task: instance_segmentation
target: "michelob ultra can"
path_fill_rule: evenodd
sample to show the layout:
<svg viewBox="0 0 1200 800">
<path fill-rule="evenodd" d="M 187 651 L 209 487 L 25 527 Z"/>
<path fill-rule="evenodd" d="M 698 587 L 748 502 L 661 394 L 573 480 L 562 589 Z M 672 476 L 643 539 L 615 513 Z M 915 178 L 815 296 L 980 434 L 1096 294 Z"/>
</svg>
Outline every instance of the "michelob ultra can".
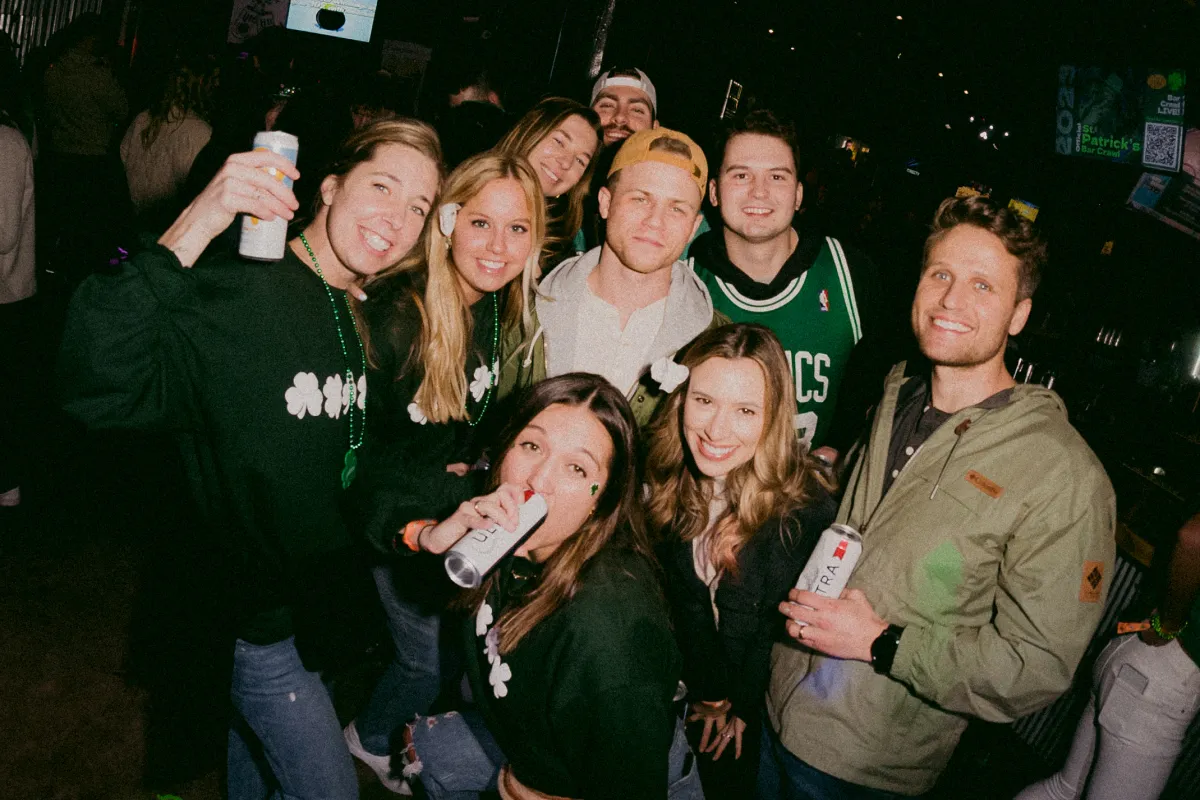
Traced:
<svg viewBox="0 0 1200 800">
<path fill-rule="evenodd" d="M 527 489 L 524 501 L 518 512 L 519 523 L 514 531 L 510 532 L 497 523 L 485 530 L 470 530 L 445 553 L 444 563 L 447 574 L 454 583 L 465 588 L 475 588 L 481 585 L 484 576 L 503 558 L 519 546 L 537 527 L 545 519 L 548 509 L 543 496 Z"/>
<path fill-rule="evenodd" d="M 282 259 L 286 248 L 288 220 L 280 217 L 268 222 L 248 214 L 244 214 L 242 220 L 239 254 L 249 259 L 274 261 Z M 254 138 L 253 149 L 274 152 L 296 164 L 298 154 L 298 139 L 294 135 L 278 131 L 258 132 Z M 272 168 L 266 168 L 269 174 L 290 189 L 293 184 L 292 179 Z"/>
<path fill-rule="evenodd" d="M 809 591 L 822 596 L 837 599 L 845 588 L 862 551 L 861 535 L 852 527 L 839 523 L 835 523 L 823 532 L 812 555 L 806 564 L 796 584 L 797 589 Z M 797 621 L 802 627 L 808 623 Z"/>
</svg>

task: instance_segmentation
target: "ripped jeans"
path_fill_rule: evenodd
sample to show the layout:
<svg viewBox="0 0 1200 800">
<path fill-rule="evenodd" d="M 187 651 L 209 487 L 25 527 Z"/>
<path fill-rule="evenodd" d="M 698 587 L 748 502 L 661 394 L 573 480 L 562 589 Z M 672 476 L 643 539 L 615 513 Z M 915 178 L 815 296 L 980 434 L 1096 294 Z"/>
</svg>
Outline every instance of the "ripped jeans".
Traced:
<svg viewBox="0 0 1200 800">
<path fill-rule="evenodd" d="M 264 646 L 236 640 L 231 695 L 236 713 L 228 735 L 228 800 L 357 800 L 357 778 L 331 699 L 318 673 L 304 669 L 292 638 Z"/>
<path fill-rule="evenodd" d="M 495 792 L 501 767 L 508 761 L 479 713 L 472 708 L 462 712 L 452 712 L 431 717 L 419 717 L 411 726 L 412 749 L 420 760 L 405 767 L 405 777 L 419 777 L 430 800 L 476 800 L 482 792 Z M 686 739 L 683 721 L 678 720 L 669 755 L 668 787 L 666 793 L 668 800 L 705 800 L 694 756 Z"/>
<path fill-rule="evenodd" d="M 1158 648 L 1144 644 L 1135 633 L 1114 639 L 1101 654 L 1095 666 L 1093 693 L 1080 721 L 1066 762 L 1058 773 L 1023 790 L 1016 800 L 1075 800 L 1084 796 L 1090 800 L 1151 800 L 1158 797 L 1168 780 L 1190 723 L 1200 707 L 1200 669 L 1176 640 Z"/>
</svg>

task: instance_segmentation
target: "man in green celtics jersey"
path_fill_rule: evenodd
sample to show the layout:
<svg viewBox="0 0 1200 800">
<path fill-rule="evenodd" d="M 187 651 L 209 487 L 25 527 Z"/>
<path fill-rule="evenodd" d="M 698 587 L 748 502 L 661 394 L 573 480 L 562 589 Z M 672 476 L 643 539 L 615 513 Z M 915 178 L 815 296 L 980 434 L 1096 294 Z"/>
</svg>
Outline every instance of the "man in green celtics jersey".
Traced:
<svg viewBox="0 0 1200 800">
<path fill-rule="evenodd" d="M 830 436 L 835 409 L 851 354 L 878 317 L 874 308 L 876 276 L 872 262 L 830 237 L 801 235 L 791 224 L 804 196 L 799 176 L 795 127 L 779 120 L 769 110 L 761 109 L 730 121 L 717 148 L 718 166 L 709 181 L 709 198 L 721 215 L 722 227 L 700 236 L 690 247 L 696 273 L 708 286 L 716 309 L 736 322 L 755 322 L 769 327 L 783 343 L 793 371 L 797 401 L 795 424 L 799 437 L 832 461 L 857 433 L 862 414 L 847 411 L 848 424 L 838 426 L 847 432 L 840 436 Z"/>
</svg>

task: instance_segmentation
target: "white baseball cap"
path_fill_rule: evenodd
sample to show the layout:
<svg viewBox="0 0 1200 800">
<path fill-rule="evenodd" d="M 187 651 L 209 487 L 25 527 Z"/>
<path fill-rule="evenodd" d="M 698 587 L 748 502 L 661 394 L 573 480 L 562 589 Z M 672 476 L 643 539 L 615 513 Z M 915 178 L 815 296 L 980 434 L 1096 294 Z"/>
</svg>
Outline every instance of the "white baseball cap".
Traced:
<svg viewBox="0 0 1200 800">
<path fill-rule="evenodd" d="M 609 86 L 626 86 L 635 88 L 640 90 L 648 96 L 652 111 L 657 115 L 657 96 L 655 87 L 647 75 L 638 68 L 614 68 L 602 73 L 594 85 L 591 96 L 591 104 L 594 105 L 600 92 Z M 613 73 L 636 73 L 637 77 L 625 74 L 614 75 Z"/>
</svg>

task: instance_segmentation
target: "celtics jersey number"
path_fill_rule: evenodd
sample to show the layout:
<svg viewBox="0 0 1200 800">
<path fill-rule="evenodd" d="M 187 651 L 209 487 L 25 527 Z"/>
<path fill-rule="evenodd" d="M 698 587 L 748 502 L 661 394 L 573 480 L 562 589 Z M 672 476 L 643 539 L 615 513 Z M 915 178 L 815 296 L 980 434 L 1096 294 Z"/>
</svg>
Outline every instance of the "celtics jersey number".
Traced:
<svg viewBox="0 0 1200 800">
<path fill-rule="evenodd" d="M 802 275 L 791 281 L 774 297 L 763 299 L 749 298 L 699 264 L 695 265 L 697 273 L 708 286 L 717 310 L 736 322 L 758 323 L 770 328 L 780 340 L 787 354 L 794 381 L 797 405 L 794 420 L 798 435 L 811 447 L 819 447 L 831 421 L 838 391 L 853 347 L 863 336 L 853 284 L 843 249 L 837 240 L 829 237 L 811 267 Z"/>
</svg>

